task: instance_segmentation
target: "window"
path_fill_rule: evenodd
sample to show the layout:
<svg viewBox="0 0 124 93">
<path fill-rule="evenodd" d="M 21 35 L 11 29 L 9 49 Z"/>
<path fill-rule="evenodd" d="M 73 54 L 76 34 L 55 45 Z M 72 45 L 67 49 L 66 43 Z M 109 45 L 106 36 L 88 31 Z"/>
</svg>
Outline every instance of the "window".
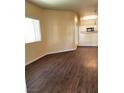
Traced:
<svg viewBox="0 0 124 93">
<path fill-rule="evenodd" d="M 25 43 L 29 43 L 34 42 L 41 41 L 41 37 L 40 28 L 40 21 L 36 19 L 27 18 L 26 16 L 25 21 Z"/>
</svg>

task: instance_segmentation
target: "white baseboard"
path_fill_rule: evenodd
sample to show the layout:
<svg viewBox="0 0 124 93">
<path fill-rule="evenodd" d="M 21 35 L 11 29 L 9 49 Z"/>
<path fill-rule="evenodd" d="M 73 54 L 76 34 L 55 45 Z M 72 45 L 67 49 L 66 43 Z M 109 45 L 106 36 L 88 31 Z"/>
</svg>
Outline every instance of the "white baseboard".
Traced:
<svg viewBox="0 0 124 93">
<path fill-rule="evenodd" d="M 26 66 L 30 64 L 39 59 L 47 55 L 48 54 L 43 54 L 45 55 L 42 55 L 30 61 L 26 62 Z"/>
<path fill-rule="evenodd" d="M 54 54 L 59 53 L 72 51 L 76 50 L 76 48 L 72 49 L 67 49 L 58 51 L 46 53 L 48 54 L 46 55 L 50 54 Z"/>
<path fill-rule="evenodd" d="M 97 45 L 77 45 L 80 46 L 99 46 Z"/>
<path fill-rule="evenodd" d="M 67 49 L 58 51 L 52 52 L 47 53 L 36 58 L 30 61 L 26 62 L 26 66 L 30 64 L 43 57 L 50 54 L 54 54 L 59 53 L 72 51 L 76 50 L 78 48 L 73 48 L 75 49 Z"/>
</svg>

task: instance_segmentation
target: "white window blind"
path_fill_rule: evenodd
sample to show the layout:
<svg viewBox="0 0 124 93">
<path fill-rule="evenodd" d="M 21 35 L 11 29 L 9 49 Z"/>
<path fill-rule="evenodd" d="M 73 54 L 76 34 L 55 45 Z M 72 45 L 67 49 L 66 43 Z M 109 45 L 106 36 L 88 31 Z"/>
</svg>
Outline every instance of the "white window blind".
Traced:
<svg viewBox="0 0 124 93">
<path fill-rule="evenodd" d="M 25 21 L 25 43 L 29 43 L 34 42 L 41 41 L 41 36 L 40 25 L 40 21 L 36 19 L 28 18 L 26 16 Z"/>
</svg>

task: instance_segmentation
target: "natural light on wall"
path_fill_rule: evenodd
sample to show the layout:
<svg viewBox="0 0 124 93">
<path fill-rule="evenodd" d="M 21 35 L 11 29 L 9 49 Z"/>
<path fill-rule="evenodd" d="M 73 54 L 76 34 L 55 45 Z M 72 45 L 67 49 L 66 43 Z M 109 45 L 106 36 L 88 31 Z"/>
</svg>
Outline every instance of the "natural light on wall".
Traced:
<svg viewBox="0 0 124 93">
<path fill-rule="evenodd" d="M 82 20 L 87 20 L 96 19 L 97 17 L 97 15 L 92 15 L 88 16 L 85 16 L 80 19 Z"/>
<path fill-rule="evenodd" d="M 79 22 L 78 21 L 78 20 L 77 16 L 74 17 L 75 23 Z"/>
<path fill-rule="evenodd" d="M 26 16 L 25 21 L 25 43 L 30 43 L 34 42 L 41 41 L 41 37 L 40 28 L 40 21 L 36 19 L 28 18 Z"/>
</svg>

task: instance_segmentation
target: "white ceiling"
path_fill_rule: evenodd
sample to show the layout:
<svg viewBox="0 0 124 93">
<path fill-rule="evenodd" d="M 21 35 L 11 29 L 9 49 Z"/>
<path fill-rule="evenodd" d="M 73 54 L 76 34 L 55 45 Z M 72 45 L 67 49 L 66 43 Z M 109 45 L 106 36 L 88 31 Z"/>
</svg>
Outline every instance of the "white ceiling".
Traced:
<svg viewBox="0 0 124 93">
<path fill-rule="evenodd" d="M 98 0 L 27 0 L 30 1 L 44 8 L 53 9 L 58 9 L 67 10 L 71 10 L 76 12 L 80 14 L 80 16 L 87 15 L 96 14 L 98 10 L 97 7 L 98 9 Z"/>
</svg>

